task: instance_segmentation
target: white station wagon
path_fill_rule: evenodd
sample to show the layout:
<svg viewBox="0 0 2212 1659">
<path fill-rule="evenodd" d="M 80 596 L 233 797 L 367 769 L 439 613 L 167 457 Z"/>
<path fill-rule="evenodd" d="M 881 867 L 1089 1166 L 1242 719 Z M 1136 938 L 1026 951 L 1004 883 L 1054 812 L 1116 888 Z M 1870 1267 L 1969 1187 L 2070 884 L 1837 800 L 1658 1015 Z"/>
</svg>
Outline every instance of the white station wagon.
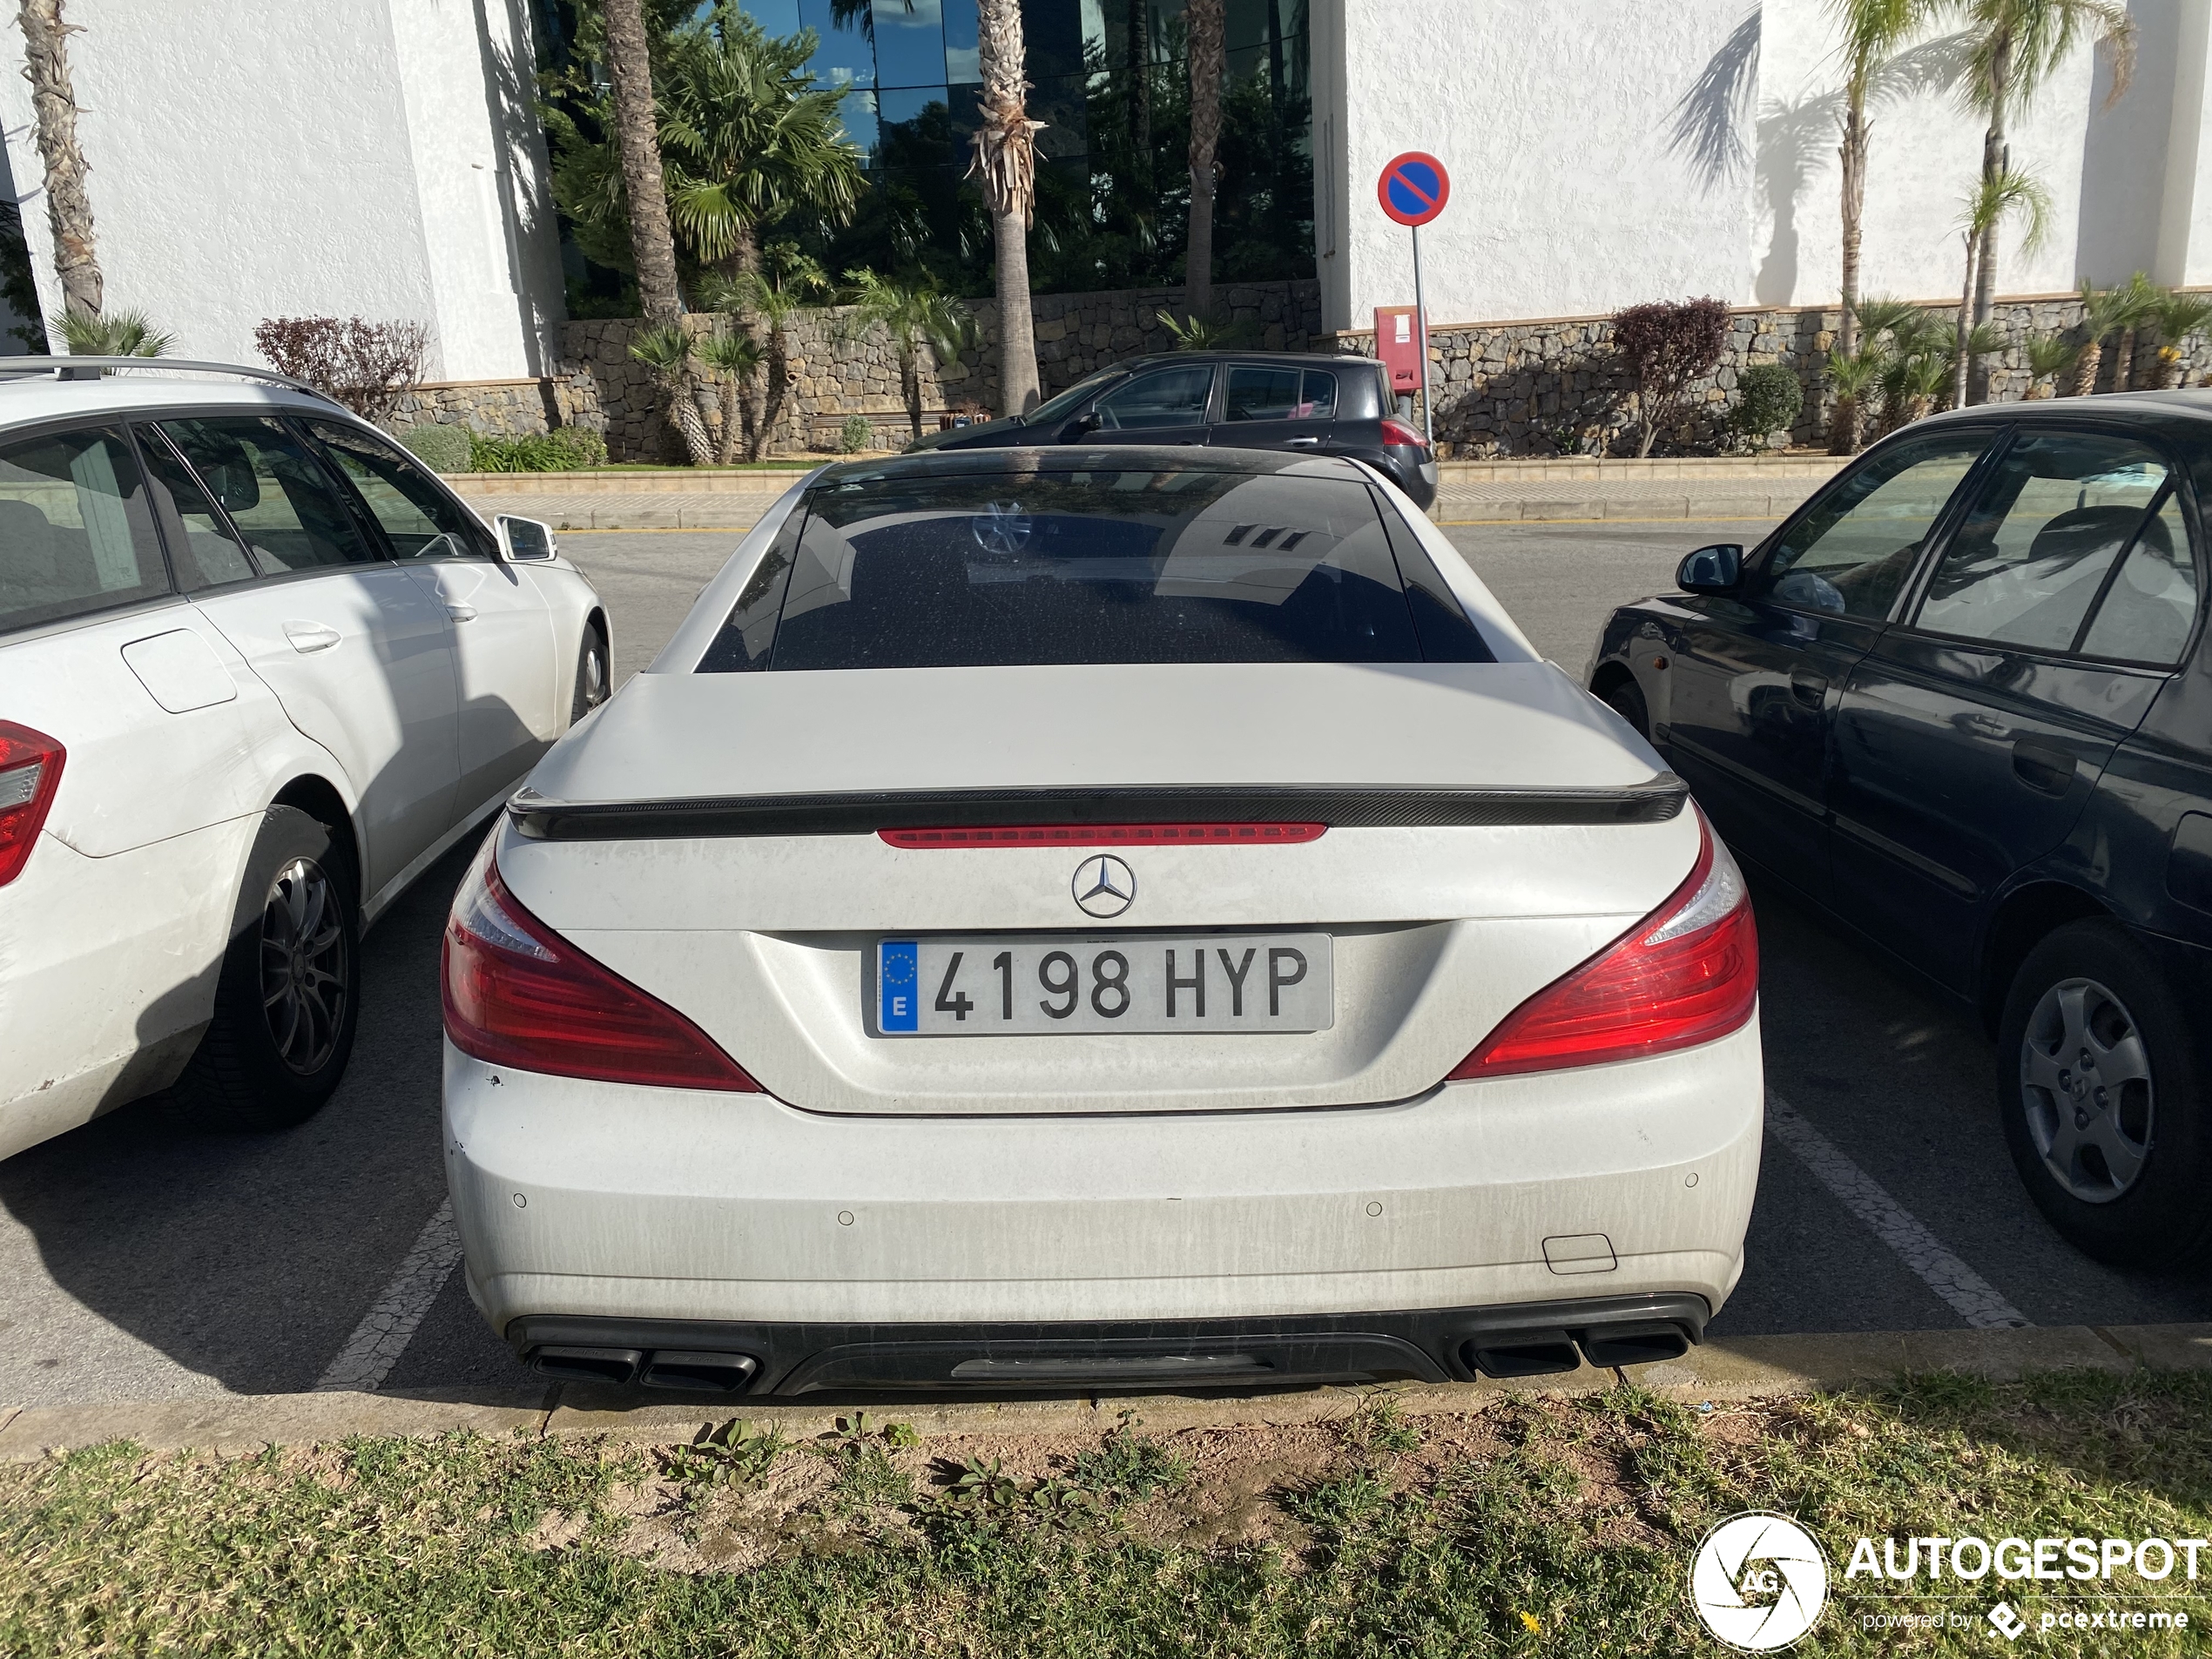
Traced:
<svg viewBox="0 0 2212 1659">
<path fill-rule="evenodd" d="M 446 1156 L 470 1291 L 496 1329 L 546 1372 L 609 1382 L 738 1392 L 1188 1386 L 1537 1372 L 1679 1355 L 1737 1283 L 1759 1160 L 1763 1100 L 1753 920 L 1736 866 L 1646 742 L 1532 648 L 1440 533 L 1391 485 L 1355 462 L 1254 452 L 1074 447 L 942 453 L 829 468 L 792 490 L 742 543 L 656 662 L 552 750 L 502 817 L 456 898 L 446 939 Z"/>
<path fill-rule="evenodd" d="M 597 597 L 537 523 L 503 517 L 489 530 L 441 482 L 375 429 L 311 389 L 257 369 L 141 360 L 0 359 L 0 1157 L 167 1086 L 206 1123 L 234 1128 L 280 1128 L 316 1110 L 343 1075 L 360 1007 L 358 934 L 429 864 L 491 813 L 569 724 L 606 696 L 609 634 Z"/>
</svg>

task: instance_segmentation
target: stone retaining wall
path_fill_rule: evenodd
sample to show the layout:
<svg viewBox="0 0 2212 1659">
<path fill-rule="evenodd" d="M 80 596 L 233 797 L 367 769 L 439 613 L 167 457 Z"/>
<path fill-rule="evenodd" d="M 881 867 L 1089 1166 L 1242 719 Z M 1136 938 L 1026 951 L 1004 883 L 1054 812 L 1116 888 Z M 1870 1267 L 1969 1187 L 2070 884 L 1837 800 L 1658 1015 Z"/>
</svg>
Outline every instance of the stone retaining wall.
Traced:
<svg viewBox="0 0 2212 1659">
<path fill-rule="evenodd" d="M 897 351 L 880 327 L 856 328 L 849 309 L 826 308 L 801 314 L 790 330 L 791 383 L 772 455 L 836 446 L 844 420 L 856 414 L 869 421 L 874 448 L 898 448 L 908 439 Z M 658 387 L 628 352 L 640 320 L 569 321 L 562 326 L 563 381 L 579 421 L 604 433 L 612 461 L 681 461 L 683 446 L 669 425 Z M 1110 362 L 1173 346 L 1157 314 L 1180 307 L 1179 288 L 1034 296 L 1033 321 L 1043 395 L 1049 397 Z M 1231 321 L 1247 324 L 1252 343 L 1268 349 L 1325 350 L 1318 283 L 1225 284 L 1216 291 Z M 978 342 L 954 362 L 922 366 L 921 389 L 925 430 L 934 430 L 941 414 L 996 412 L 1001 342 L 995 301 L 973 302 Z M 712 320 L 696 316 L 686 326 L 709 329 Z"/>
<path fill-rule="evenodd" d="M 420 424 L 462 423 L 489 436 L 546 432 L 555 426 L 592 423 L 587 415 L 596 406 L 589 382 L 579 387 L 570 376 L 482 381 L 422 382 L 400 399 L 386 424 L 396 432 Z"/>
<path fill-rule="evenodd" d="M 1437 327 L 1430 334 L 1432 387 L 1436 403 L 1435 435 L 1443 455 L 1464 457 L 1587 454 L 1635 455 L 1639 435 L 1632 381 L 1610 349 L 1610 320 L 1593 317 Z M 1692 388 L 1684 418 L 1658 439 L 1654 454 L 1716 454 L 1730 447 L 1723 424 L 1742 369 L 1778 362 L 1795 372 L 1804 391 L 1804 407 L 1789 438 L 1793 444 L 1824 447 L 1831 408 L 1823 371 L 1842 315 L 1832 308 L 1745 309 L 1731 313 L 1730 339 L 1717 372 Z M 2081 307 L 2074 296 L 2034 296 L 1999 302 L 1992 320 L 2006 336 L 2006 348 L 1986 357 L 1991 401 L 2017 399 L 2029 389 L 2024 348 L 2031 334 L 2059 333 L 2078 325 Z M 1372 354 L 1374 336 L 1370 329 L 1325 336 L 1341 352 Z M 2116 391 L 2117 337 L 2107 341 L 2095 389 Z M 2212 356 L 2200 335 L 2182 359 L 2186 376 L 2199 374 Z M 2151 352 L 2148 343 L 2134 364 L 2134 386 L 2148 385 Z M 1931 304 L 1927 309 L 1948 325 L 1955 320 L 1956 307 Z"/>
</svg>

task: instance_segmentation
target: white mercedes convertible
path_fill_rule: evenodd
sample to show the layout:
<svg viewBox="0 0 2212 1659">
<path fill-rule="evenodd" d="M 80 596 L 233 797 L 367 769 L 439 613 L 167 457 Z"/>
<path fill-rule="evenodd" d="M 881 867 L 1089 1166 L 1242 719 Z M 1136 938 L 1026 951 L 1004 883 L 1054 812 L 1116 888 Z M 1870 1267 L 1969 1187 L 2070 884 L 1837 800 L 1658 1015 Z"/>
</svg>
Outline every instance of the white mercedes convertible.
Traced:
<svg viewBox="0 0 2212 1659">
<path fill-rule="evenodd" d="M 445 943 L 445 1150 L 471 1296 L 520 1355 L 558 1377 L 724 1393 L 1205 1386 L 1534 1372 L 1666 1359 L 1696 1340 L 1737 1279 L 1759 1158 L 1763 1108 L 1754 924 L 1737 867 L 1648 745 L 1534 650 L 1441 535 L 1393 488 L 1355 462 L 1249 452 L 1124 448 L 954 452 L 826 469 L 791 491 L 745 541 L 658 660 L 555 746 L 498 822 L 455 900 Z"/>
</svg>

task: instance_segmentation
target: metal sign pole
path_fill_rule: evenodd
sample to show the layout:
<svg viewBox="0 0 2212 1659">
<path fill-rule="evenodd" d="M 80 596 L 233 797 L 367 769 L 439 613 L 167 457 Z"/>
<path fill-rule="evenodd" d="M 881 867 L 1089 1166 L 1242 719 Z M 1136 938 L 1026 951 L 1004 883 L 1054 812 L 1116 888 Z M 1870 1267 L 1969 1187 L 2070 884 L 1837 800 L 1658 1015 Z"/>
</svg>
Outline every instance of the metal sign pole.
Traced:
<svg viewBox="0 0 2212 1659">
<path fill-rule="evenodd" d="M 1426 311 L 1419 246 L 1419 226 L 1411 227 L 1416 307 L 1415 325 L 1420 368 L 1424 439 L 1433 452 L 1433 422 L 1429 384 L 1429 362 L 1427 350 Z"/>
</svg>

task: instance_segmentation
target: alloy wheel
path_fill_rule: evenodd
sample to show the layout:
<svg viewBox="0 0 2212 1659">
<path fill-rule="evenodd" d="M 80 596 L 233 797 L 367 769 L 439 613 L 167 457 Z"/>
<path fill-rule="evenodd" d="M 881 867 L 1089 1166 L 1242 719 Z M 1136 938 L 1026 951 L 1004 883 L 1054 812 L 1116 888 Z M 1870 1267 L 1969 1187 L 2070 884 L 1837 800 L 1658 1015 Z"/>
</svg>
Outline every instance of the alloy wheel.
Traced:
<svg viewBox="0 0 2212 1659">
<path fill-rule="evenodd" d="M 328 874 L 314 861 L 300 857 L 282 867 L 271 883 L 261 921 L 261 981 L 264 1014 L 274 1047 L 287 1069 L 310 1076 L 327 1065 L 338 1045 L 350 993 L 351 966 L 341 896 Z"/>
<path fill-rule="evenodd" d="M 2060 981 L 2044 991 L 2027 1022 L 2020 1054 L 2021 1102 L 2032 1142 L 2052 1175 L 2072 1197 L 2089 1204 L 2108 1204 L 2128 1191 L 2141 1177 L 2151 1152 L 2155 1103 L 2149 1056 L 2140 1027 L 2123 1003 L 2097 981 L 2076 978 Z"/>
<path fill-rule="evenodd" d="M 609 695 L 609 676 L 605 646 L 594 633 L 587 642 L 581 671 L 583 708 L 587 712 L 604 704 Z"/>
</svg>

